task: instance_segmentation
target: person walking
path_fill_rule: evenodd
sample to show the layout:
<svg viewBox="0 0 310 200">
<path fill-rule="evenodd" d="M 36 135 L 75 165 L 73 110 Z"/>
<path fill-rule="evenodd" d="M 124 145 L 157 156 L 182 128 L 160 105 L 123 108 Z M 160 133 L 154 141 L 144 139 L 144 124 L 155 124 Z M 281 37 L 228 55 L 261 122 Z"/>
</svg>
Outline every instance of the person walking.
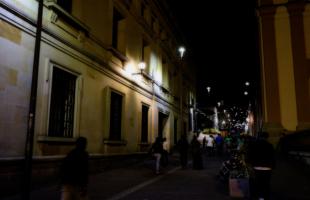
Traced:
<svg viewBox="0 0 310 200">
<path fill-rule="evenodd" d="M 84 137 L 79 137 L 76 141 L 76 147 L 71 151 L 67 155 L 63 161 L 60 171 L 61 173 L 61 181 L 62 185 L 61 192 L 61 200 L 86 200 L 87 198 L 88 171 L 88 163 L 89 155 L 86 149 L 87 143 L 87 139 Z"/>
<path fill-rule="evenodd" d="M 195 134 L 191 142 L 191 147 L 193 163 L 193 169 L 203 169 L 203 165 L 202 154 L 201 145 L 196 135 Z"/>
<path fill-rule="evenodd" d="M 179 140 L 177 144 L 178 149 L 180 156 L 180 160 L 182 168 L 182 169 L 186 169 L 188 161 L 188 154 L 189 144 L 188 142 L 185 134 L 183 134 Z"/>
<path fill-rule="evenodd" d="M 224 140 L 222 136 L 220 135 L 222 134 L 218 134 L 216 138 L 215 137 L 215 141 L 217 153 L 219 156 L 222 156 L 223 148 Z"/>
<path fill-rule="evenodd" d="M 155 172 L 156 174 L 160 174 L 160 162 L 163 151 L 163 139 L 159 137 L 157 137 L 151 148 L 151 152 L 152 154 L 155 158 Z"/>
<path fill-rule="evenodd" d="M 258 139 L 251 144 L 250 145 L 248 150 L 249 156 L 249 163 L 251 164 L 254 171 L 254 187 L 253 191 L 255 196 L 259 199 L 263 199 L 266 200 L 270 199 L 270 184 L 272 172 L 275 166 L 275 151 L 271 143 L 268 142 L 267 139 L 269 135 L 267 132 L 261 132 Z"/>
</svg>

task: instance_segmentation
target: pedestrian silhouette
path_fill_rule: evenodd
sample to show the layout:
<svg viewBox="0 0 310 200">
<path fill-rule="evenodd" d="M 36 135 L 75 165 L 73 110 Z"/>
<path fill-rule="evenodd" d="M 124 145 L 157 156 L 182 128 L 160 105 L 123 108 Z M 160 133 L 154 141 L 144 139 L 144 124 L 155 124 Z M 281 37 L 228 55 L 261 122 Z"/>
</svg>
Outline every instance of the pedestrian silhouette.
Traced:
<svg viewBox="0 0 310 200">
<path fill-rule="evenodd" d="M 158 174 L 160 173 L 160 162 L 163 152 L 163 139 L 161 137 L 157 137 L 150 150 L 150 151 L 152 155 L 153 156 L 154 156 L 156 161 L 155 162 L 155 173 Z"/>
<path fill-rule="evenodd" d="M 252 166 L 254 170 L 254 189 L 251 191 L 254 192 L 255 197 L 266 199 L 270 199 L 270 184 L 272 172 L 275 166 L 275 151 L 271 143 L 268 142 L 267 139 L 269 135 L 267 132 L 261 132 L 258 139 L 251 144 L 250 143 L 248 155 L 249 153 L 249 162 Z"/>
<path fill-rule="evenodd" d="M 61 181 L 62 185 L 61 192 L 61 200 L 83 200 L 87 199 L 87 195 L 88 173 L 88 162 L 89 156 L 86 150 L 87 143 L 87 139 L 84 137 L 79 137 L 76 141 L 76 147 L 71 151 L 68 154 L 63 161 L 61 168 Z"/>
<path fill-rule="evenodd" d="M 178 150 L 180 154 L 180 160 L 182 168 L 185 169 L 187 167 L 188 159 L 188 152 L 189 144 L 188 142 L 185 134 L 183 134 L 179 140 L 177 144 Z"/>
<path fill-rule="evenodd" d="M 199 141 L 198 140 L 196 135 L 195 134 L 191 142 L 192 157 L 193 161 L 193 169 L 203 169 L 202 152 L 201 146 Z"/>
</svg>

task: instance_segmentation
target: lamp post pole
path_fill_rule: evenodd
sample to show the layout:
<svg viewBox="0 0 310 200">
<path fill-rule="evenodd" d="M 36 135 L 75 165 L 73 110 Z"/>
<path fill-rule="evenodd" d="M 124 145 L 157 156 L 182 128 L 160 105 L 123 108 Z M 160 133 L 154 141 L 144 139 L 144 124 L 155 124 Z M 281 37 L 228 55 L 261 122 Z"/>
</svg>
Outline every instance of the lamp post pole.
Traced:
<svg viewBox="0 0 310 200">
<path fill-rule="evenodd" d="M 31 90 L 29 108 L 28 123 L 26 139 L 25 148 L 25 156 L 24 177 L 24 181 L 22 198 L 25 200 L 29 200 L 30 198 L 31 188 L 32 164 L 34 131 L 36 104 L 37 89 L 38 77 L 39 59 L 40 55 L 40 46 L 41 40 L 42 24 L 43 4 L 43 0 L 38 0 L 38 14 L 37 18 L 36 31 L 35 46 L 34 53 L 33 68 L 32 77 Z"/>
<path fill-rule="evenodd" d="M 181 124 L 181 135 L 185 134 L 185 130 L 183 129 L 185 129 L 183 119 L 184 121 L 183 116 L 183 69 L 182 69 L 181 69 L 180 78 L 180 108 Z M 185 51 L 187 50 L 182 46 L 181 45 L 178 49 L 178 51 L 180 54 L 180 62 L 181 68 L 182 68 L 183 64 L 183 59 L 182 61 Z"/>
</svg>

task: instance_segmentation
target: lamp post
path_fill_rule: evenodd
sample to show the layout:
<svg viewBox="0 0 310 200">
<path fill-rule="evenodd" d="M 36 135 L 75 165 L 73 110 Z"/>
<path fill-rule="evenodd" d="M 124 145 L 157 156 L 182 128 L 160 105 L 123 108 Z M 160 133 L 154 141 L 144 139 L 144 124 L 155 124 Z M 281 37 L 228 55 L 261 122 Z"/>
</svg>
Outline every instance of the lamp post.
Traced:
<svg viewBox="0 0 310 200">
<path fill-rule="evenodd" d="M 33 69 L 32 75 L 31 90 L 29 108 L 28 123 L 26 139 L 25 148 L 25 156 L 24 177 L 24 181 L 22 198 L 25 200 L 29 200 L 30 198 L 31 185 L 32 167 L 33 146 L 34 132 L 35 117 L 36 107 L 37 85 L 38 81 L 38 73 L 40 53 L 41 34 L 42 30 L 42 26 L 43 4 L 43 0 L 38 0 L 38 12 L 36 28 L 36 34 L 34 54 Z"/>
<path fill-rule="evenodd" d="M 182 135 L 185 134 L 184 131 L 185 127 L 184 126 L 183 119 L 184 121 L 183 116 L 183 75 L 181 72 L 180 79 L 180 88 L 179 86 L 180 90 L 180 108 L 181 124 L 181 133 Z M 184 54 L 186 50 L 184 46 L 180 46 L 178 49 L 178 50 L 180 57 L 180 65 L 182 66 L 183 63 L 181 62 L 184 56 Z"/>
</svg>

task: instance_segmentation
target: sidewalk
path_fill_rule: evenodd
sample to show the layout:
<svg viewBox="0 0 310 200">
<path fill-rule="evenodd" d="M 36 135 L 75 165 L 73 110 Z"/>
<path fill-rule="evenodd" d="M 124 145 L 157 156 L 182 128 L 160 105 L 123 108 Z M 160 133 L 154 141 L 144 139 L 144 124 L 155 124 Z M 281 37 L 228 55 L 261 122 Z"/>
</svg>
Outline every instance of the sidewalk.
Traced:
<svg viewBox="0 0 310 200">
<path fill-rule="evenodd" d="M 150 159 L 143 160 L 143 161 L 137 164 L 120 168 L 109 170 L 102 173 L 97 174 L 93 174 L 89 176 L 89 185 L 88 187 L 89 199 L 94 200 L 101 200 L 108 199 L 132 187 L 148 181 L 158 176 L 161 176 L 173 169 L 179 169 L 179 159 L 178 155 L 172 154 L 169 159 L 169 165 L 163 169 L 163 174 L 161 175 L 155 175 L 154 170 L 154 160 Z M 60 187 L 57 185 L 52 185 L 54 186 L 46 187 L 32 191 L 31 196 L 31 200 L 56 200 L 60 199 Z M 20 200 L 20 195 L 15 195 L 17 196 L 8 197 L 3 200 Z"/>
<path fill-rule="evenodd" d="M 310 200 L 310 166 L 293 160 L 289 160 L 279 157 L 276 164 L 276 167 L 273 173 L 271 184 L 272 195 L 273 199 L 282 200 Z"/>
<path fill-rule="evenodd" d="M 197 187 L 198 183 L 192 182 L 190 177 L 201 176 L 201 182 L 208 182 L 209 186 L 213 184 L 212 188 L 208 187 L 209 193 L 211 196 L 207 199 L 219 199 L 215 196 L 227 197 L 229 199 L 227 191 L 228 188 L 222 188 L 225 186 L 216 187 L 216 181 L 214 177 L 218 171 L 221 165 L 221 158 L 213 157 L 209 157 L 205 158 L 205 169 L 202 171 L 193 170 L 190 168 L 184 171 L 180 170 L 179 163 L 179 156 L 175 154 L 170 157 L 168 168 L 167 166 L 161 175 L 155 175 L 153 170 L 154 164 L 154 160 L 148 159 L 144 160 L 140 163 L 133 165 L 107 171 L 103 172 L 103 173 L 90 175 L 89 184 L 89 200 L 117 200 L 127 196 L 127 194 L 135 192 L 137 193 L 141 192 L 145 186 L 152 187 L 152 182 L 153 183 L 164 177 L 174 176 L 174 174 L 179 174 L 181 179 L 175 179 L 174 185 L 178 185 L 185 179 L 189 179 L 188 185 L 192 185 L 193 188 Z M 303 200 L 310 199 L 310 171 L 309 167 L 299 164 L 295 162 L 282 159 L 278 159 L 277 166 L 274 171 L 271 184 L 272 190 L 272 199 L 277 200 Z M 60 199 L 60 191 L 58 186 L 54 185 L 54 186 L 42 188 L 42 189 L 33 191 L 31 198 L 33 200 L 56 200 Z M 7 198 L 3 200 L 15 200 L 20 199 L 19 195 L 14 197 Z M 188 187 L 188 191 L 181 191 L 190 194 L 195 190 Z M 159 193 L 167 191 L 165 190 L 161 191 L 156 191 Z M 179 191 L 172 191 L 176 193 Z"/>
</svg>

